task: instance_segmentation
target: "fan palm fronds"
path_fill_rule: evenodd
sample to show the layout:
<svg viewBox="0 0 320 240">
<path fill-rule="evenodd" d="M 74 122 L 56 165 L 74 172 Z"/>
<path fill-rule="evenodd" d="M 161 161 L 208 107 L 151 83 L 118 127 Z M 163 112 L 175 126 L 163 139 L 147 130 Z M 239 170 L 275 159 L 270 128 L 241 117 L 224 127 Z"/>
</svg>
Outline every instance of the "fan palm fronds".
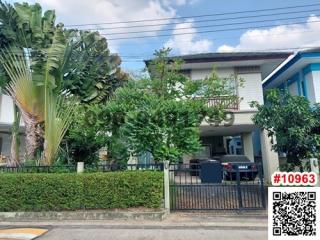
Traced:
<svg viewBox="0 0 320 240">
<path fill-rule="evenodd" d="M 45 127 L 45 132 L 44 155 L 44 159 L 47 165 L 51 165 L 55 159 L 60 144 L 67 130 L 71 123 L 73 114 L 73 107 L 71 103 L 65 108 L 62 107 L 62 99 L 60 96 L 57 100 L 52 94 L 49 94 L 47 105 Z"/>
</svg>

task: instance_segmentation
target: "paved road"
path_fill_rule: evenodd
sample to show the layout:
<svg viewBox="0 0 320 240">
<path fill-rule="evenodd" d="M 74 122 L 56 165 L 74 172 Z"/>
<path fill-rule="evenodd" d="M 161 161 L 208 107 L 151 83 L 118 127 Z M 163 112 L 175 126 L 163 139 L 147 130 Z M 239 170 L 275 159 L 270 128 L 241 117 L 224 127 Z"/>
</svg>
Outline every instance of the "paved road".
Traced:
<svg viewBox="0 0 320 240">
<path fill-rule="evenodd" d="M 74 240 L 106 240 L 110 239 L 115 240 L 171 240 L 211 240 L 215 239 L 224 240 L 250 240 L 252 239 L 267 240 L 267 230 L 255 230 L 245 229 L 241 230 L 219 229 L 221 230 L 200 228 L 188 229 L 128 229 L 100 228 L 102 227 L 94 228 L 85 228 L 85 226 L 71 227 L 65 226 L 67 227 L 55 227 L 38 239 L 45 240 L 59 240 L 63 239 Z"/>
<path fill-rule="evenodd" d="M 46 221 L 24 222 L 0 222 L 0 229 L 25 228 L 41 228 L 49 231 L 37 239 L 44 240 L 59 240 L 63 239 L 74 240 L 106 240 L 110 239 L 115 240 L 171 240 L 226 240 L 250 240 L 252 239 L 267 240 L 267 216 L 265 213 L 254 215 L 249 214 L 245 215 L 240 214 L 220 215 L 209 213 L 172 213 L 165 220 L 161 221 L 123 220 L 95 220 L 77 221 L 73 220 L 65 221 Z"/>
</svg>

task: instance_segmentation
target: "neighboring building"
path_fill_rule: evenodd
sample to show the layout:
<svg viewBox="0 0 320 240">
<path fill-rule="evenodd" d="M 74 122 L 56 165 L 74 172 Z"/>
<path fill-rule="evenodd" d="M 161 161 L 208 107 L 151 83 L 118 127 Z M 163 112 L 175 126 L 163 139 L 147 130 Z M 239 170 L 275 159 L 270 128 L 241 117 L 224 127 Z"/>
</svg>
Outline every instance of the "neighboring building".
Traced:
<svg viewBox="0 0 320 240">
<path fill-rule="evenodd" d="M 257 109 L 250 108 L 250 102 L 255 101 L 263 105 L 263 93 L 262 80 L 265 78 L 285 60 L 293 53 L 287 52 L 242 52 L 240 53 L 220 53 L 198 54 L 182 56 L 177 56 L 184 61 L 181 71 L 193 80 L 202 79 L 208 76 L 214 69 L 219 77 L 224 78 L 238 79 L 240 78 L 244 80 L 243 86 L 237 86 L 235 93 L 241 100 L 239 104 L 230 104 L 226 103 L 227 109 L 233 116 L 234 120 L 230 127 L 223 124 L 216 126 L 203 122 L 200 127 L 201 140 L 204 147 L 202 151 L 192 156 L 185 157 L 183 162 L 187 163 L 191 158 L 212 158 L 226 154 L 244 154 L 252 161 L 258 161 L 262 159 L 264 171 L 266 179 L 270 179 L 270 175 L 279 167 L 278 154 L 272 151 L 270 140 L 265 133 L 260 131 L 256 125 L 251 120 Z M 208 103 L 213 105 L 217 102 L 225 101 L 224 96 L 212 96 Z"/>
<path fill-rule="evenodd" d="M 312 104 L 316 103 L 320 103 L 320 48 L 316 48 L 312 49 L 298 52 L 293 55 L 284 62 L 267 77 L 263 82 L 263 86 L 264 90 L 272 88 L 287 89 L 290 94 L 294 95 L 305 96 Z"/>
<path fill-rule="evenodd" d="M 13 115 L 13 103 L 12 98 L 8 96 L 0 93 L 0 164 L 6 161 L 6 157 L 7 159 L 10 155 L 11 137 L 11 129 L 13 121 L 14 116 Z M 21 135 L 21 146 L 20 151 L 22 155 L 24 152 L 24 137 L 25 136 Z M 21 128 L 23 127 L 22 120 L 21 122 Z"/>
</svg>

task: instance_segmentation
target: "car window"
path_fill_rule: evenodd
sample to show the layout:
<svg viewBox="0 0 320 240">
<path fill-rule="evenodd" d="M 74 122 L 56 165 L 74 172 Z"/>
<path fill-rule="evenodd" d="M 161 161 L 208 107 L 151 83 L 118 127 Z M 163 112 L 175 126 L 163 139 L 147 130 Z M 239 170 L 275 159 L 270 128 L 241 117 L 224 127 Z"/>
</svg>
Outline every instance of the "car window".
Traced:
<svg viewBox="0 0 320 240">
<path fill-rule="evenodd" d="M 242 155 L 225 155 L 220 158 L 221 163 L 232 162 L 230 163 L 235 162 L 250 162 L 250 161 L 246 156 Z"/>
</svg>

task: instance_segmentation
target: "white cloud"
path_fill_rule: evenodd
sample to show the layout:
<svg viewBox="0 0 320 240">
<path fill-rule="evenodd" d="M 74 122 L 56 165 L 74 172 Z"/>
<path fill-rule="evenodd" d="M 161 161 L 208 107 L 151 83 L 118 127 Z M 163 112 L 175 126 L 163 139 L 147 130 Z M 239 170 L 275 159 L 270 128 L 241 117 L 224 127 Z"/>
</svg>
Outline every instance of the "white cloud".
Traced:
<svg viewBox="0 0 320 240">
<path fill-rule="evenodd" d="M 207 39 L 197 40 L 197 31 L 195 27 L 194 28 L 194 24 L 190 19 L 185 22 L 184 22 L 176 24 L 175 28 L 172 33 L 174 34 L 183 33 L 188 33 L 190 34 L 180 35 L 176 35 L 172 36 L 172 38 L 167 41 L 164 46 L 167 47 L 172 48 L 174 52 L 177 52 L 182 55 L 196 53 L 202 53 L 210 51 L 210 50 L 212 46 L 213 42 Z M 178 29 L 180 28 L 188 28 L 186 29 Z"/>
<path fill-rule="evenodd" d="M 234 52 L 235 51 L 235 47 L 233 47 L 225 44 L 223 45 L 218 48 L 218 52 Z"/>
<path fill-rule="evenodd" d="M 279 25 L 279 26 L 267 29 L 257 29 L 249 30 L 242 34 L 240 38 L 240 43 L 235 46 L 225 45 L 220 46 L 217 50 L 219 52 L 243 51 L 271 49 L 280 49 L 297 48 L 314 47 L 320 45 L 319 30 L 320 32 L 320 18 L 312 14 L 308 19 L 305 24 L 285 25 Z"/>
<path fill-rule="evenodd" d="M 121 22 L 135 20 L 155 19 L 164 18 L 176 17 L 176 11 L 174 7 L 178 4 L 183 4 L 188 2 L 184 0 L 169 1 L 165 0 L 141 0 L 137 1 L 119 0 L 66 0 L 37 0 L 44 9 L 56 9 L 57 20 L 62 22 L 66 25 L 80 24 L 85 23 Z M 107 39 L 110 38 L 131 37 L 135 36 L 156 35 L 159 30 L 166 26 L 154 26 L 152 27 L 115 29 L 111 30 L 100 30 L 101 33 L 106 34 Z M 98 29 L 105 27 L 123 27 L 133 25 L 145 24 L 145 22 L 131 24 L 126 23 L 107 25 L 100 25 Z M 113 33 L 131 31 L 140 31 L 152 30 L 150 33 L 132 34 L 110 35 Z M 121 40 L 117 41 L 109 41 L 109 45 L 112 51 L 116 51 Z M 161 23 L 166 24 L 170 23 L 170 19 L 169 20 L 161 21 Z M 85 28 L 97 28 L 97 26 L 85 26 Z M 34 0 L 29 0 L 30 3 L 34 3 Z M 153 24 L 158 22 L 149 22 Z"/>
<path fill-rule="evenodd" d="M 176 0 L 172 1 L 172 0 L 171 1 L 169 0 L 169 2 L 173 2 L 177 5 L 180 6 L 188 4 L 189 4 L 191 5 L 196 3 L 200 0 Z"/>
</svg>

